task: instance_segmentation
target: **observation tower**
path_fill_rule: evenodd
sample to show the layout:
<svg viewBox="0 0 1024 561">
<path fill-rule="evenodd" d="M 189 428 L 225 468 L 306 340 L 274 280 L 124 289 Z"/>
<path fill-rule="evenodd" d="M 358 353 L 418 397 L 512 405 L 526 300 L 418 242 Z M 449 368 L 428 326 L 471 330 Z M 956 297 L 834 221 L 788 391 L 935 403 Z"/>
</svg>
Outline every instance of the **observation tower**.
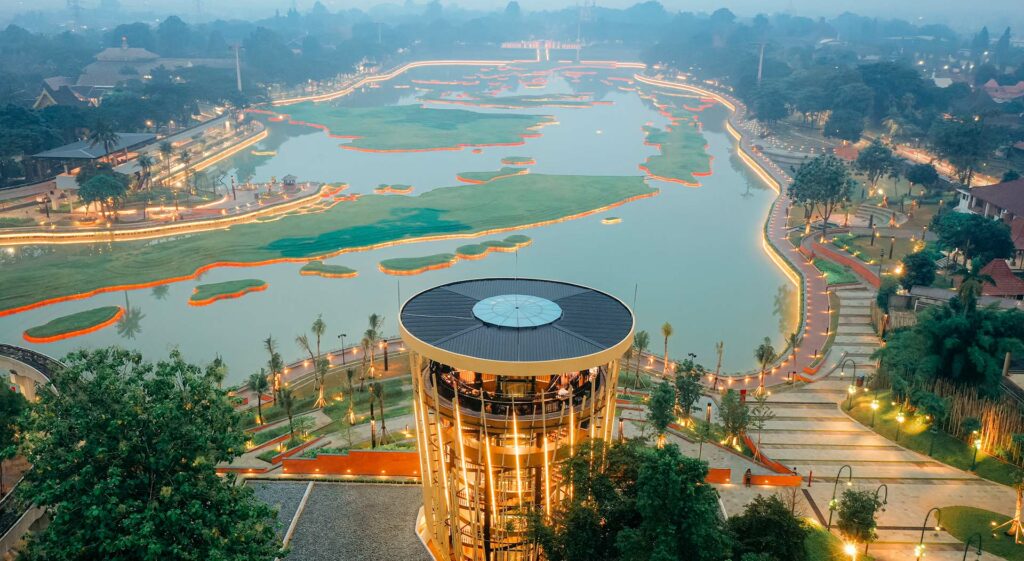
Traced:
<svg viewBox="0 0 1024 561">
<path fill-rule="evenodd" d="M 548 280 L 495 278 L 454 282 L 429 289 L 409 298 L 399 312 L 399 330 L 410 354 L 418 446 L 421 464 L 425 534 L 435 552 L 447 561 L 516 561 L 536 558 L 537 552 L 525 538 L 528 512 L 548 513 L 571 491 L 562 481 L 561 464 L 584 439 L 612 439 L 619 361 L 632 342 L 634 322 L 631 310 L 617 298 L 584 286 Z"/>
</svg>

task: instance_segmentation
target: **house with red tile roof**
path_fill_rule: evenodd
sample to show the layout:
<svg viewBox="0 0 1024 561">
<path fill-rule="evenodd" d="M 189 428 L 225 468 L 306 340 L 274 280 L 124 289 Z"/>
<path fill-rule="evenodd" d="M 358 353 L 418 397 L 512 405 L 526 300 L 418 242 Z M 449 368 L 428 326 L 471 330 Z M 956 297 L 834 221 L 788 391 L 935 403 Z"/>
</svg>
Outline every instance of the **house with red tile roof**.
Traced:
<svg viewBox="0 0 1024 561">
<path fill-rule="evenodd" d="M 994 259 L 981 269 L 980 274 L 989 276 L 995 283 L 984 282 L 982 288 L 982 294 L 986 296 L 1009 298 L 1020 300 L 1024 299 L 1024 280 L 1015 275 L 1005 260 L 1001 259 Z"/>
</svg>

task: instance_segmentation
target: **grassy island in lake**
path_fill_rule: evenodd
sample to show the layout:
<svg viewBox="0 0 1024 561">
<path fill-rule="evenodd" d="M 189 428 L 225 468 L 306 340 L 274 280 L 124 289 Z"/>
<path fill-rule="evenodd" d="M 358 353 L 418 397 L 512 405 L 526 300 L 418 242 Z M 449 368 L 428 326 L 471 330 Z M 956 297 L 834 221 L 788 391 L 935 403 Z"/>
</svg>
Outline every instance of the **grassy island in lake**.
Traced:
<svg viewBox="0 0 1024 561">
<path fill-rule="evenodd" d="M 198 285 L 195 289 L 189 301 L 189 305 L 200 306 L 207 305 L 219 300 L 239 297 L 250 292 L 266 290 L 267 285 L 266 281 L 255 279 L 242 279 L 217 283 Z"/>
<path fill-rule="evenodd" d="M 300 274 L 310 276 L 319 276 L 327 278 L 351 278 L 357 276 L 357 271 L 348 267 L 337 265 L 332 265 L 326 264 L 319 260 L 315 260 L 304 265 L 300 270 Z"/>
<path fill-rule="evenodd" d="M 61 340 L 93 332 L 113 324 L 125 313 L 120 306 L 106 306 L 79 312 L 56 318 L 40 326 L 33 327 L 25 331 L 23 335 L 27 341 L 35 343 L 43 343 Z"/>
<path fill-rule="evenodd" d="M 700 186 L 695 177 L 711 175 L 710 155 L 706 153 L 706 140 L 693 122 L 683 121 L 666 130 L 645 126 L 646 139 L 645 143 L 659 148 L 660 154 L 649 157 L 645 163 L 640 165 L 640 169 L 655 179 L 679 183 L 689 186 Z"/>
</svg>

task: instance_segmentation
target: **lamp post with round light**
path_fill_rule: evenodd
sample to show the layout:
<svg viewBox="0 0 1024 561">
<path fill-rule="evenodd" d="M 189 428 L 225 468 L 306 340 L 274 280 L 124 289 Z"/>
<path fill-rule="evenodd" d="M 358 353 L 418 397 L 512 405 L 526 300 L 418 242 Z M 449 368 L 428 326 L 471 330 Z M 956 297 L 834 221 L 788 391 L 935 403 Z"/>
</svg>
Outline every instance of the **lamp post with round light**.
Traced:
<svg viewBox="0 0 1024 561">
<path fill-rule="evenodd" d="M 836 475 L 832 497 L 829 502 L 829 517 L 827 525 L 827 528 L 830 532 L 833 515 L 837 507 L 836 495 L 837 493 L 838 485 L 844 469 L 848 470 L 848 477 L 847 484 L 848 486 L 852 485 L 852 467 L 848 464 L 844 464 L 839 470 Z"/>
<path fill-rule="evenodd" d="M 980 434 L 976 431 L 972 431 L 972 436 L 977 435 L 973 442 L 974 453 L 973 456 L 971 471 L 975 470 L 977 466 L 977 459 L 978 453 L 982 446 L 982 439 Z"/>
<path fill-rule="evenodd" d="M 942 514 L 939 507 L 933 507 L 927 512 L 922 525 L 918 544 L 915 548 L 915 561 L 919 561 L 924 555 L 925 546 L 923 541 L 925 532 L 928 528 L 927 524 L 932 512 L 935 512 L 937 517 Z M 941 529 L 939 525 L 935 525 L 936 533 Z"/>
<path fill-rule="evenodd" d="M 901 427 L 905 419 L 905 414 L 901 411 L 896 415 L 897 427 L 895 442 L 899 442 L 900 432 Z"/>
<path fill-rule="evenodd" d="M 342 364 L 344 365 L 346 362 L 346 351 L 344 343 L 344 339 L 347 335 L 346 333 L 342 333 L 338 335 L 338 337 L 341 341 L 342 355 Z"/>
<path fill-rule="evenodd" d="M 886 484 L 882 482 L 876 490 L 874 495 L 876 504 L 880 505 L 881 510 L 884 512 L 887 504 L 888 488 Z M 867 555 L 870 543 L 869 541 L 865 541 L 865 549 L 864 553 Z M 884 492 L 880 501 L 878 495 L 884 491 Z"/>
</svg>

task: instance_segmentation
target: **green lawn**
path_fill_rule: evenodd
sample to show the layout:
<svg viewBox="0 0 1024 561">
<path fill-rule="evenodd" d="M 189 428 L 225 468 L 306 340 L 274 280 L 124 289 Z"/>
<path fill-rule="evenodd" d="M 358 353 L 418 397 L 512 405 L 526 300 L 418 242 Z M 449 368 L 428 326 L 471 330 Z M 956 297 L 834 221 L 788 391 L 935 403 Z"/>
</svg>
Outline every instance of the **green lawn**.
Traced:
<svg viewBox="0 0 1024 561">
<path fill-rule="evenodd" d="M 198 285 L 190 298 L 190 302 L 201 302 L 222 297 L 232 297 L 243 293 L 250 290 L 261 288 L 266 286 L 266 282 L 258 279 L 242 279 L 215 283 Z"/>
<path fill-rule="evenodd" d="M 119 313 L 121 309 L 119 306 L 106 306 L 79 312 L 56 318 L 43 325 L 30 328 L 25 332 L 31 337 L 38 338 L 54 337 L 91 328 L 109 321 Z"/>
<path fill-rule="evenodd" d="M 344 146 L 366 150 L 424 150 L 450 148 L 462 145 L 477 145 L 522 142 L 522 135 L 532 133 L 531 129 L 549 119 L 540 115 L 494 114 L 464 110 L 424 108 L 418 105 L 401 105 L 378 107 L 340 107 L 327 104 L 301 103 L 284 108 L 292 120 L 325 126 L 332 134 L 359 137 Z"/>
<path fill-rule="evenodd" d="M 994 532 L 994 527 L 1001 525 L 1009 520 L 1008 516 L 977 508 L 964 506 L 941 507 L 939 519 L 942 528 L 951 535 L 962 542 L 972 539 L 970 558 L 975 558 L 977 539 L 974 534 L 981 534 L 981 543 L 983 551 L 999 556 L 1009 561 L 1024 561 L 1024 545 L 1015 544 L 1013 537 L 1005 535 L 1006 527 Z"/>
<path fill-rule="evenodd" d="M 822 526 L 814 522 L 808 522 L 805 526 L 808 533 L 804 541 L 804 547 L 807 554 L 808 561 L 849 561 L 851 557 L 844 552 L 844 543 L 840 538 L 830 533 Z M 873 557 L 863 554 L 864 546 L 859 544 L 857 559 L 864 561 L 872 561 Z"/>
<path fill-rule="evenodd" d="M 520 95 L 512 96 L 491 97 L 479 99 L 465 99 L 449 100 L 445 99 L 438 93 L 429 93 L 420 98 L 425 101 L 433 101 L 452 102 L 464 105 L 487 107 L 495 107 L 517 109 L 524 109 L 548 107 L 584 108 L 592 106 L 592 102 L 587 99 L 582 99 L 580 95 L 563 94 Z"/>
<path fill-rule="evenodd" d="M 684 120 L 667 131 L 653 127 L 645 126 L 646 143 L 660 146 L 659 154 L 651 156 L 644 164 L 651 174 L 661 177 L 696 184 L 698 181 L 695 175 L 705 175 L 711 172 L 710 158 L 706 151 L 706 140 L 694 123 Z"/>
<path fill-rule="evenodd" d="M 841 235 L 834 238 L 831 243 L 836 246 L 847 251 L 866 263 L 871 264 L 876 264 L 882 252 L 885 252 L 884 262 L 888 263 L 898 261 L 904 256 L 917 250 L 919 245 L 916 241 L 912 242 L 909 238 L 896 238 L 894 244 L 889 237 L 878 237 L 872 247 L 871 242 L 871 236 L 859 236 Z M 890 243 L 893 245 L 893 256 L 890 261 L 889 254 Z"/>
<path fill-rule="evenodd" d="M 0 228 L 21 227 L 35 225 L 36 221 L 28 217 L 0 217 Z"/>
<path fill-rule="evenodd" d="M 321 261 L 317 260 L 305 264 L 300 270 L 300 274 L 330 277 L 342 277 L 355 275 L 357 271 L 346 266 L 325 264 Z"/>
<path fill-rule="evenodd" d="M 858 281 L 858 277 L 847 267 L 832 262 L 825 259 L 815 259 L 814 264 L 817 269 L 826 275 L 827 284 L 831 285 L 852 283 Z"/>
<path fill-rule="evenodd" d="M 658 190 L 647 185 L 640 176 L 573 176 L 529 174 L 496 180 L 486 184 L 441 188 L 413 197 L 372 195 L 316 213 L 285 217 L 272 222 L 241 224 L 228 229 L 173 237 L 155 242 L 127 242 L 60 246 L 39 255 L 5 264 L 0 273 L 0 309 L 15 308 L 45 299 L 75 294 L 117 285 L 148 283 L 192 274 L 201 267 L 218 262 L 254 263 L 277 259 L 312 259 L 374 245 L 441 235 L 471 235 L 484 230 L 519 227 L 585 213 L 635 197 L 654 195 Z"/>
<path fill-rule="evenodd" d="M 947 433 L 941 431 L 936 434 L 932 457 L 938 461 L 963 470 L 970 470 L 974 453 L 974 448 Z M 923 454 L 927 454 L 932 436 L 922 415 L 907 415 L 900 431 L 899 443 L 905 447 Z M 1023 470 L 979 451 L 977 467 L 975 473 L 979 476 L 1004 485 L 1012 485 L 1016 474 Z M 896 418 L 899 411 L 898 405 L 893 405 L 888 391 L 878 393 L 879 408 L 875 415 L 874 432 L 895 441 L 897 425 Z M 868 392 L 859 395 L 853 399 L 853 407 L 849 414 L 864 425 L 870 426 L 872 414 L 870 404 L 873 398 L 873 392 Z M 846 404 L 845 400 L 842 405 L 845 410 Z"/>
<path fill-rule="evenodd" d="M 456 175 L 462 181 L 473 183 L 486 183 L 499 178 L 524 174 L 528 171 L 526 168 L 504 166 L 498 170 L 492 171 L 468 172 L 460 172 Z"/>
</svg>

